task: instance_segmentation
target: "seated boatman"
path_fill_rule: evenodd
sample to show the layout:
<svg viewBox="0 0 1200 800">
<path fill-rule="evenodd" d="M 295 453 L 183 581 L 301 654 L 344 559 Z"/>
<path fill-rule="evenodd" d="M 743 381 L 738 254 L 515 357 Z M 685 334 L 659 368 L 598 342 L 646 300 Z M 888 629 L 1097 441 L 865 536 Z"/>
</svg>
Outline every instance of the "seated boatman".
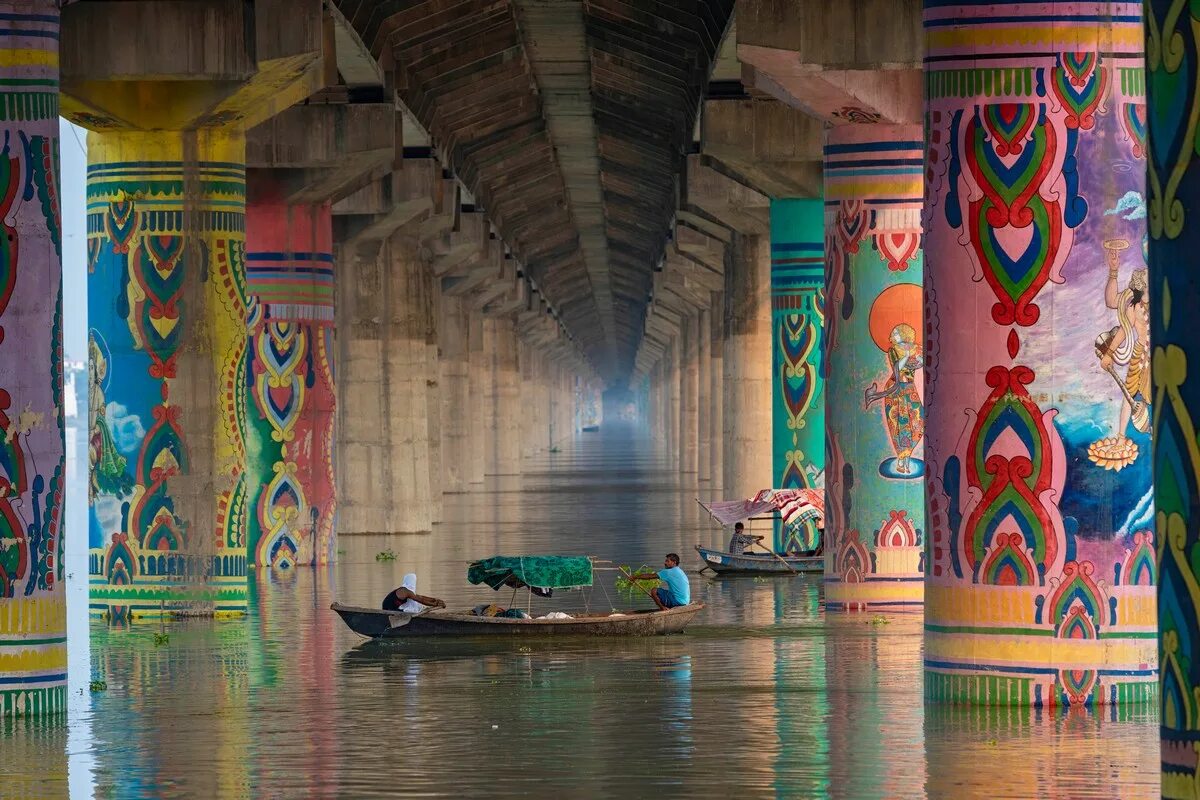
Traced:
<svg viewBox="0 0 1200 800">
<path fill-rule="evenodd" d="M 411 614 L 418 614 L 430 607 L 437 608 L 446 608 L 445 604 L 442 600 L 432 597 L 416 594 L 416 573 L 409 573 L 404 576 L 401 586 L 387 595 L 382 604 L 382 608 L 387 611 L 398 611 Z"/>
<path fill-rule="evenodd" d="M 651 594 L 652 598 L 661 610 L 688 605 L 690 601 L 690 587 L 687 575 L 679 566 L 680 561 L 678 555 L 674 553 L 668 553 L 664 560 L 664 569 L 657 572 L 639 573 L 630 576 L 630 580 L 650 580 L 656 578 L 664 582 L 667 586 L 656 588 Z"/>
<path fill-rule="evenodd" d="M 744 553 L 747 548 L 762 541 L 764 537 L 760 536 L 751 537 L 744 532 L 744 525 L 741 521 L 735 524 L 735 530 L 729 541 L 728 550 L 732 555 L 740 555 Z"/>
</svg>

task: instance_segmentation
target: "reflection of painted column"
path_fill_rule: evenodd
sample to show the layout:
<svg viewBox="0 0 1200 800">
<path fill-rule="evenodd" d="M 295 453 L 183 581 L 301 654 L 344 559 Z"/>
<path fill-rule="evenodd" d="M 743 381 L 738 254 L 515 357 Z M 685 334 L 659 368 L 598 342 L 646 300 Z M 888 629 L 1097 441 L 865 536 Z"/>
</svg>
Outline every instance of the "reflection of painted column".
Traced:
<svg viewBox="0 0 1200 800">
<path fill-rule="evenodd" d="M 869 607 L 919 605 L 923 598 L 922 552 L 924 521 L 922 294 L 921 222 L 923 145 L 920 125 L 847 125 L 829 128 L 825 149 L 826 258 L 829 301 L 826 348 L 828 363 L 827 442 L 826 605 L 830 609 L 859 610 Z"/>
<path fill-rule="evenodd" d="M 927 35 L 926 366 L 929 555 L 926 598 L 926 693 L 932 700 L 1041 705 L 1144 702 L 1153 695 L 1155 603 L 1148 420 L 1149 382 L 1147 279 L 1141 245 L 1144 234 L 1144 93 L 1140 2 L 1043 2 L 1014 37 L 1011 20 L 1027 13 L 1027 3 L 952 4 L 926 0 L 924 18 Z"/>
<path fill-rule="evenodd" d="M 3 109 L 3 149 L 0 153 L 0 215 L 7 236 L 0 238 L 0 423 L 0 481 L 5 489 L 0 495 L 0 716 L 59 714 L 66 709 L 66 603 L 64 593 L 62 509 L 63 473 L 65 468 L 62 351 L 61 236 L 58 188 L 58 4 L 52 0 L 36 0 L 9 6 L 0 40 Z"/>
<path fill-rule="evenodd" d="M 1193 148 L 1200 105 L 1200 39 L 1195 32 L 1200 24 L 1200 10 L 1192 4 L 1181 10 L 1177 3 L 1150 0 L 1146 4 L 1149 113 L 1131 115 L 1135 121 L 1149 121 L 1149 256 L 1151 269 L 1150 298 L 1155 384 L 1153 406 L 1155 501 L 1157 509 L 1157 562 L 1160 572 L 1158 604 L 1160 643 L 1162 797 L 1195 797 L 1195 785 L 1200 772 L 1200 699 L 1200 570 L 1195 566 L 1200 515 L 1200 458 L 1193 415 L 1200 409 L 1200 370 L 1194 316 L 1200 297 L 1194 264 L 1200 234 L 1195 217 L 1200 210 L 1200 165 Z"/>
<path fill-rule="evenodd" d="M 285 202 L 258 199 L 247 208 L 246 278 L 250 304 L 250 345 L 246 360 L 249 397 L 246 412 L 246 438 L 248 481 L 248 552 L 252 565 L 281 567 L 330 563 L 334 558 L 334 516 L 336 501 L 334 478 L 333 266 L 331 220 L 329 204 L 288 206 Z"/>
<path fill-rule="evenodd" d="M 824 223 L 822 199 L 794 199 L 771 202 L 771 281 L 773 376 L 773 462 L 774 488 L 812 488 L 822 485 L 825 461 L 824 248 Z M 817 547 L 820 531 L 809 522 L 802 529 L 783 532 L 776 549 L 811 550 Z"/>
<path fill-rule="evenodd" d="M 245 472 L 249 301 L 245 275 L 245 141 L 243 131 L 206 129 L 196 132 L 97 131 L 88 136 L 88 243 L 92 448 L 90 564 L 92 610 L 112 616 L 159 615 L 160 608 L 221 613 L 244 612 L 246 602 L 247 520 L 251 489 Z"/>
</svg>

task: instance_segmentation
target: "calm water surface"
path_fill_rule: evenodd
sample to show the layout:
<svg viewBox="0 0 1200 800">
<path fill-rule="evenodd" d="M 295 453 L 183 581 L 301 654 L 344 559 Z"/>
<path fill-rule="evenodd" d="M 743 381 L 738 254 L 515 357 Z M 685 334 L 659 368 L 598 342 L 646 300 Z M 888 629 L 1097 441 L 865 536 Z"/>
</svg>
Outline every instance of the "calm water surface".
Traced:
<svg viewBox="0 0 1200 800">
<path fill-rule="evenodd" d="M 0 797 L 159 798 L 192 797 L 537 797 L 1157 798 L 1158 764 L 1156 711 L 1061 713 L 925 708 L 921 694 L 921 622 L 919 617 L 826 616 L 819 610 L 819 581 L 803 578 L 692 580 L 693 596 L 709 605 L 684 636 L 637 640 L 538 643 L 414 641 L 385 645 L 362 644 L 327 608 L 332 599 L 373 606 L 411 570 L 420 574 L 419 589 L 462 607 L 509 597 L 465 584 L 465 566 L 472 557 L 519 552 L 587 553 L 633 565 L 657 564 L 668 549 L 683 553 L 685 567 L 699 567 L 691 546 L 723 538 L 695 506 L 696 488 L 667 471 L 630 429 L 612 426 L 540 461 L 523 478 L 498 481 L 477 494 L 447 498 L 446 521 L 433 536 L 343 538 L 337 567 L 264 577 L 253 588 L 251 615 L 243 621 L 170 623 L 168 645 L 154 646 L 155 625 L 116 630 L 86 620 L 86 562 L 76 553 L 71 658 L 72 707 L 67 725 L 16 723 L 0 732 Z M 598 573 L 591 608 L 650 604 L 617 594 L 611 573 Z M 583 606 L 581 594 L 534 602 L 534 612 Z M 106 692 L 88 692 L 91 677 L 107 681 Z M 389 548 L 397 561 L 377 562 L 374 554 Z"/>
</svg>

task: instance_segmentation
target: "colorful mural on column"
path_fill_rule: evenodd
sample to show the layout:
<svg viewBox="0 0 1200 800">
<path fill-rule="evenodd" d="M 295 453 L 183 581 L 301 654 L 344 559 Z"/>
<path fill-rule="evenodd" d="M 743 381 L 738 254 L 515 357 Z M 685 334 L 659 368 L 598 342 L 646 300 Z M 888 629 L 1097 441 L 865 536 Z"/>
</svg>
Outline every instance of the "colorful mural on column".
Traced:
<svg viewBox="0 0 1200 800">
<path fill-rule="evenodd" d="M 250 299 L 249 320 L 250 351 L 246 366 L 250 398 L 246 435 L 249 500 L 247 551 L 252 566 L 284 568 L 332 563 L 335 551 L 334 423 L 336 403 L 333 365 L 334 343 L 332 230 L 330 204 L 288 206 L 282 202 L 256 201 L 247 206 L 246 282 Z"/>
<path fill-rule="evenodd" d="M 0 36 L 5 57 L 0 62 L 0 215 L 5 235 L 0 237 L 0 430 L 0 643 L 0 717 L 59 714 L 66 711 L 66 605 L 64 580 L 62 508 L 65 461 L 62 350 L 61 235 L 59 195 L 58 48 L 59 16 L 56 1 L 37 0 L 5 7 L 5 29 Z"/>
<path fill-rule="evenodd" d="M 771 237 L 771 279 L 774 392 L 772 417 L 775 488 L 812 488 L 824 485 L 825 447 L 825 377 L 824 328 L 825 317 L 823 203 L 821 199 L 772 200 L 770 211 Z M 776 532 L 776 551 L 816 550 L 820 530 L 810 522 L 799 528 Z"/>
<path fill-rule="evenodd" d="M 247 333 L 250 303 L 245 280 L 245 159 L 242 133 L 204 131 L 190 134 L 175 132 L 110 132 L 90 134 L 87 192 L 88 234 L 91 503 L 89 553 L 91 611 L 115 619 L 177 612 L 229 614 L 245 612 L 247 521 L 250 498 L 245 473 L 248 382 L 251 372 Z"/>
<path fill-rule="evenodd" d="M 923 602 L 924 442 L 921 213 L 923 194 L 923 144 L 921 127 L 916 125 L 843 125 L 828 129 L 824 157 L 826 283 L 829 301 L 826 328 L 827 389 L 827 511 L 825 559 L 826 606 L 831 609 L 858 610 L 878 606 L 918 606 Z"/>
<path fill-rule="evenodd" d="M 1200 208 L 1200 162 L 1194 148 L 1200 114 L 1200 7 L 1161 0 L 1147 0 L 1146 11 L 1147 90 L 1150 113 L 1142 115 L 1148 122 L 1148 205 L 1151 331 L 1154 375 L 1153 390 L 1154 477 L 1159 595 L 1162 797 L 1167 798 L 1196 798 L 1200 763 L 1200 572 L 1196 559 L 1200 552 L 1200 452 L 1193 415 L 1200 406 L 1200 374 L 1194 312 L 1200 303 L 1200 285 L 1195 268 L 1198 234 L 1196 213 Z"/>
<path fill-rule="evenodd" d="M 926 0 L 926 352 L 928 549 L 926 605 L 926 694 L 932 700 L 1041 706 L 1144 703 L 1154 696 L 1156 670 L 1153 506 L 1147 412 L 1150 394 L 1144 188 L 1145 118 L 1140 2 L 958 3 Z"/>
</svg>

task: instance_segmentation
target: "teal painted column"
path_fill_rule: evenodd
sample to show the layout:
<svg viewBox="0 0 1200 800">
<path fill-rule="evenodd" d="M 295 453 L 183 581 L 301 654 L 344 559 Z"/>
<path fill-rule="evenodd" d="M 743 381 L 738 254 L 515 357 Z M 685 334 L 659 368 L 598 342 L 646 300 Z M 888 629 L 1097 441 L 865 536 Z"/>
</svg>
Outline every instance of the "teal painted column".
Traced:
<svg viewBox="0 0 1200 800">
<path fill-rule="evenodd" d="M 826 608 L 843 610 L 921 606 L 923 599 L 924 460 L 923 341 L 921 218 L 923 195 L 923 139 L 920 125 L 845 125 L 828 129 L 824 161 L 827 281 L 829 301 L 826 347 L 828 363 L 827 451 L 828 487 L 825 559 Z"/>
<path fill-rule="evenodd" d="M 824 485 L 825 447 L 825 364 L 824 325 L 825 311 L 824 266 L 824 216 L 822 199 L 782 199 L 771 203 L 771 277 L 773 396 L 772 407 L 774 489 L 816 488 Z M 776 550 L 813 550 L 819 545 L 819 530 L 810 523 L 799 529 L 776 532 Z"/>
</svg>

